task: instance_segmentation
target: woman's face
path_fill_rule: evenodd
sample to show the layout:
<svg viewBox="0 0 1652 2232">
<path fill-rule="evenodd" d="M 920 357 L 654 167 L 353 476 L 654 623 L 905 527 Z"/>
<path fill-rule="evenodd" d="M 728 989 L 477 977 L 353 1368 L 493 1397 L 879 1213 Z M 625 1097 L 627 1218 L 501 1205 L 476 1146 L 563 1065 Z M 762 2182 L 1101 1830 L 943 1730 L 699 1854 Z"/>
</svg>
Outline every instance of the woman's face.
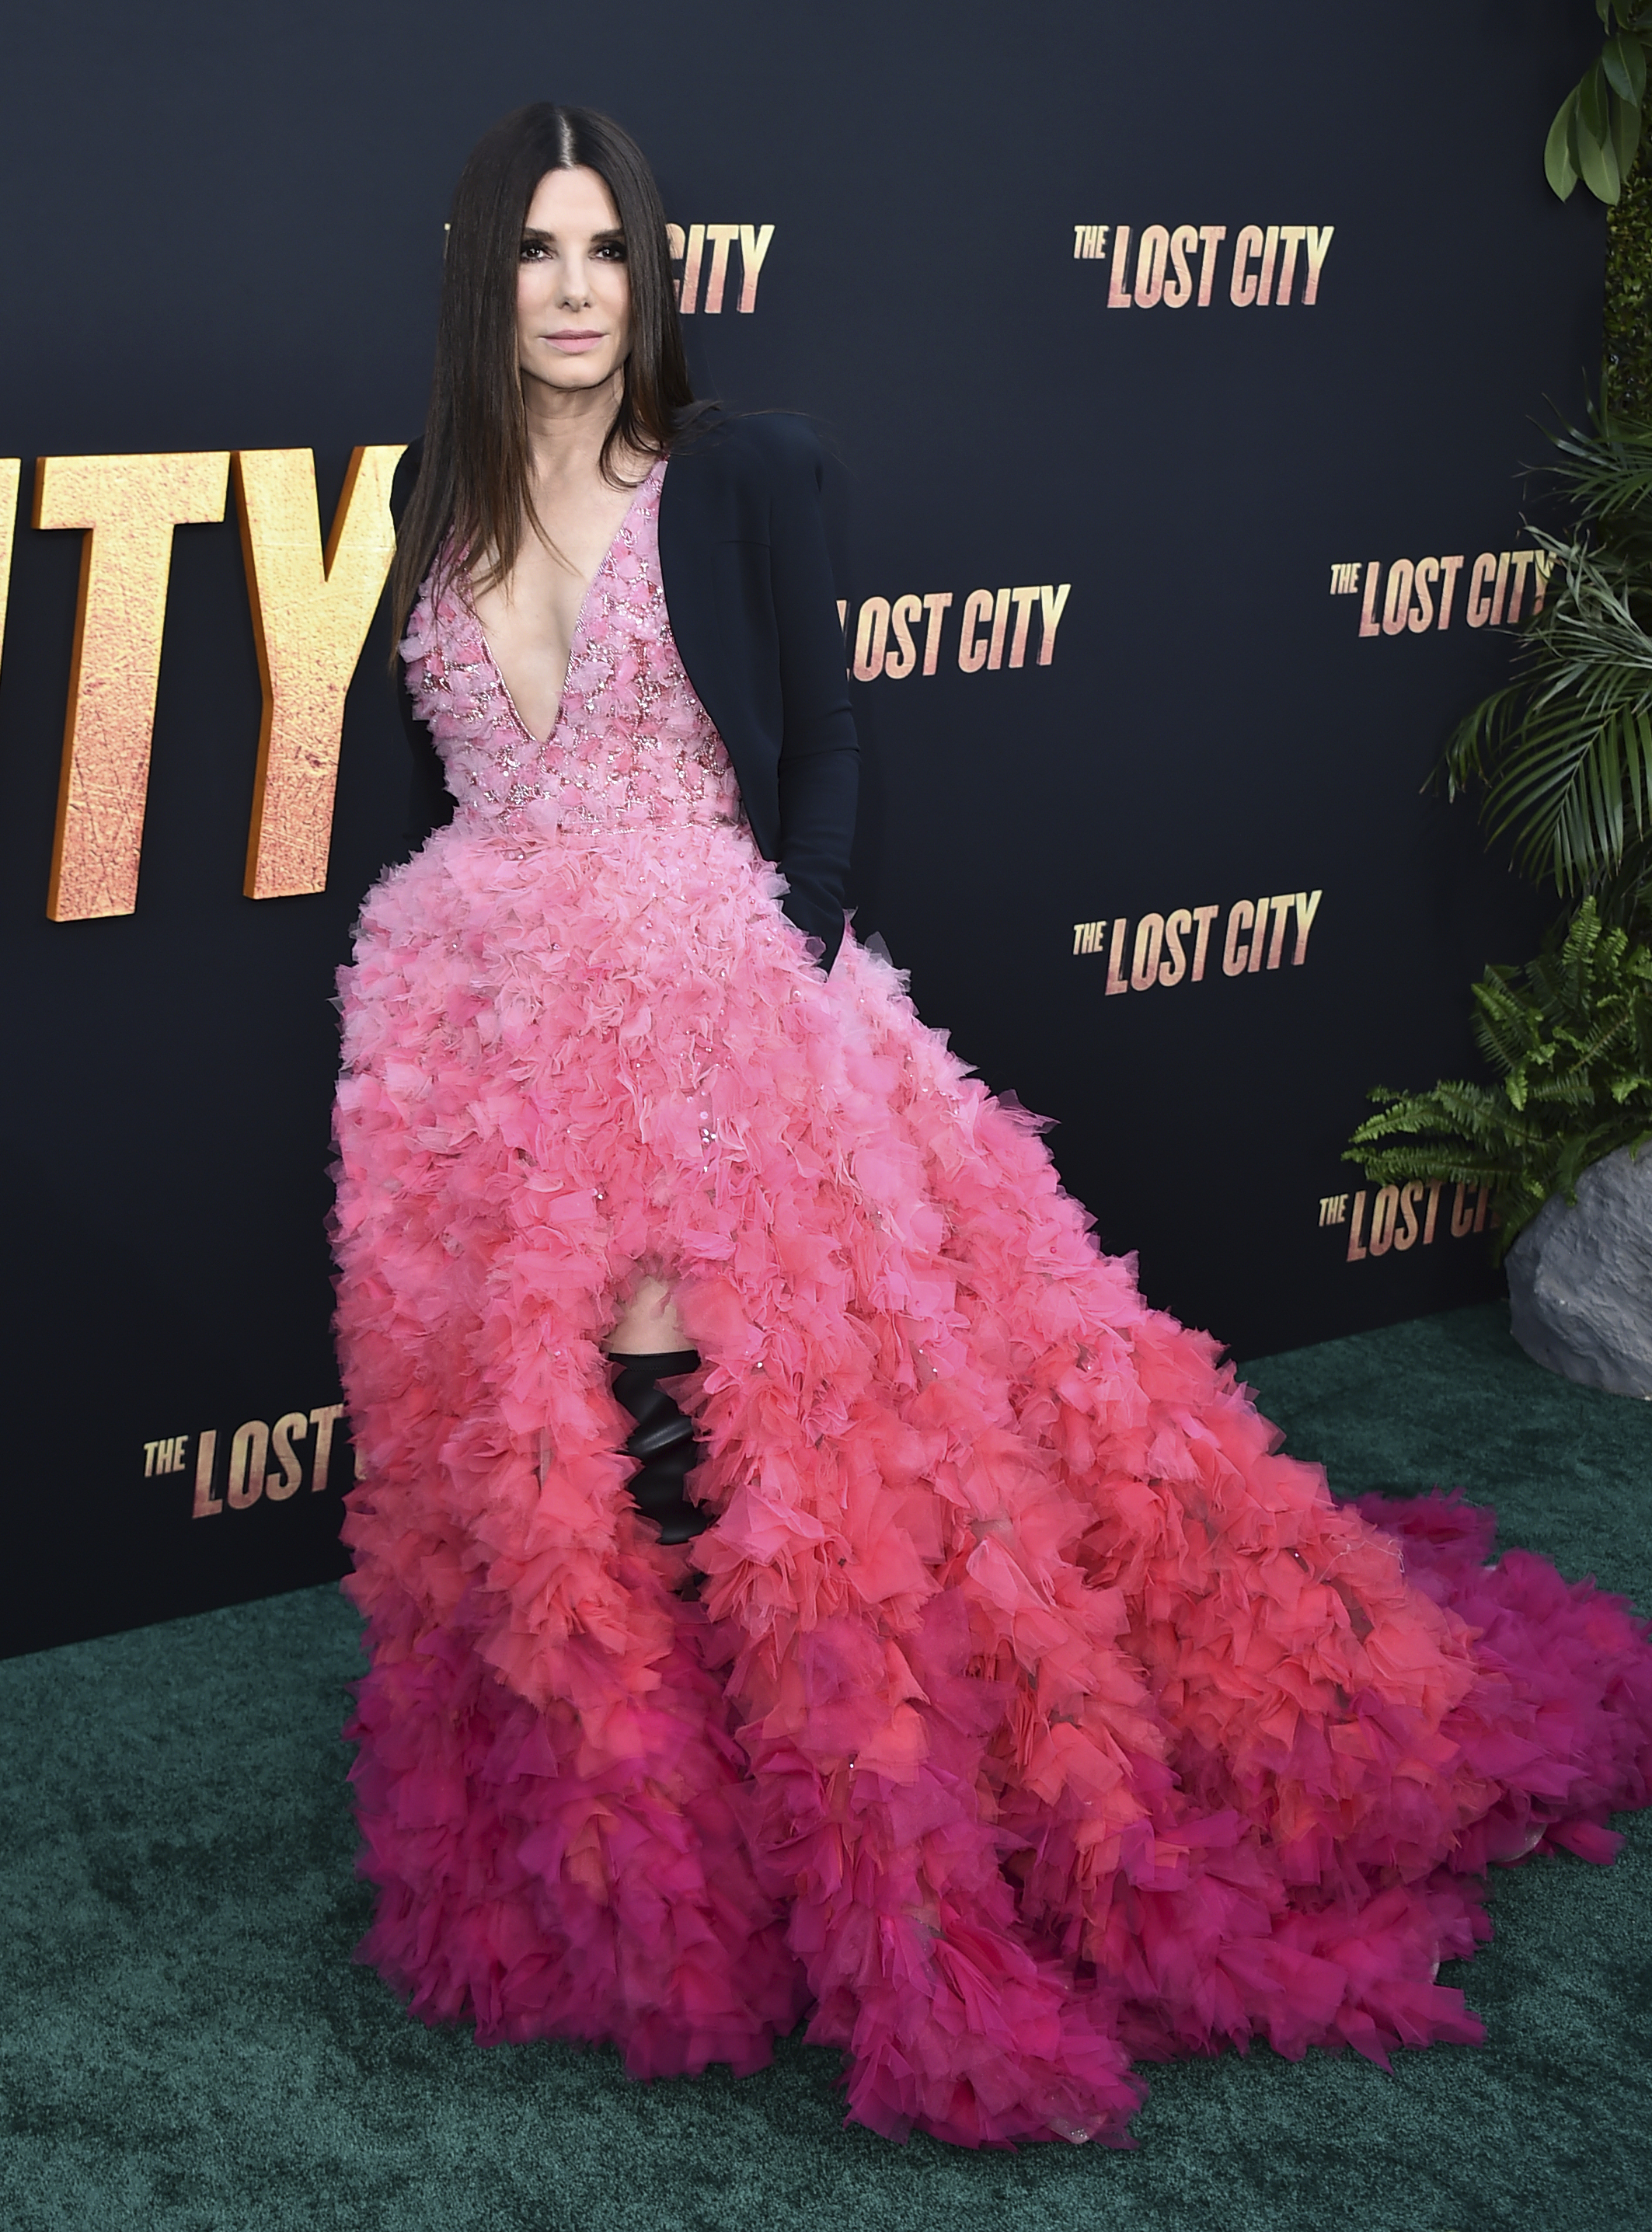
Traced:
<svg viewBox="0 0 1652 2232">
<path fill-rule="evenodd" d="M 539 180 L 524 223 L 517 292 L 519 363 L 524 376 L 563 391 L 593 389 L 612 380 L 624 362 L 630 347 L 630 289 L 624 239 L 618 211 L 604 182 L 593 171 L 582 167 L 549 171 Z"/>
</svg>

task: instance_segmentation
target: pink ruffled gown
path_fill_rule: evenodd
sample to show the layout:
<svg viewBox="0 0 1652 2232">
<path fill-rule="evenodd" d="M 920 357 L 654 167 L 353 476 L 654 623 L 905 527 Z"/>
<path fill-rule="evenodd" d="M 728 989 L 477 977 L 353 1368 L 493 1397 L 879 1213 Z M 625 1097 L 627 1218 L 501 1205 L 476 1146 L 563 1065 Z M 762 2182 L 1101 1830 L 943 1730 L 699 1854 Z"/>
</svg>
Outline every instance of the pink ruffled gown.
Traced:
<svg viewBox="0 0 1652 2232">
<path fill-rule="evenodd" d="M 365 1866 L 379 1895 L 365 1954 L 427 2020 L 467 2019 L 481 2040 L 612 2040 L 636 2076 L 757 2067 L 797 2019 L 846 2054 L 851 2116 L 892 2137 L 917 2126 L 965 2145 L 1046 2137 L 1120 2140 L 1143 2092 L 1130 2062 L 1265 2038 L 1284 2054 L 1349 2043 L 1368 2055 L 1480 2031 L 1436 1967 L 1485 1937 L 1480 1872 L 1545 1846 L 1610 1858 L 1609 1808 L 1644 1803 L 1652 1762 L 1652 1654 L 1625 1606 L 1518 1551 L 1488 1567 L 1489 1519 L 1454 1502 L 1339 1508 L 1317 1468 L 1287 1459 L 1210 1341 L 1143 1304 L 1128 1263 L 1102 1257 L 1026 1116 L 994 1101 L 916 1015 L 895 973 L 851 940 L 823 979 L 741 820 L 735 778 L 672 646 L 656 553 L 659 466 L 643 485 L 586 600 L 554 736 L 528 736 L 463 601 L 421 602 L 405 647 L 411 687 L 444 753 L 457 815 L 368 899 L 344 991 L 346 1063 L 338 1106 L 340 1332 L 360 1474 L 346 1525 L 372 1652 L 353 1729 Z M 690 1489 L 719 1515 L 691 1550 L 705 1581 L 691 1602 L 627 1496 L 626 1431 L 599 1344 L 638 1270 L 668 1275 L 703 1367 L 678 1389 L 708 1451 Z"/>
</svg>

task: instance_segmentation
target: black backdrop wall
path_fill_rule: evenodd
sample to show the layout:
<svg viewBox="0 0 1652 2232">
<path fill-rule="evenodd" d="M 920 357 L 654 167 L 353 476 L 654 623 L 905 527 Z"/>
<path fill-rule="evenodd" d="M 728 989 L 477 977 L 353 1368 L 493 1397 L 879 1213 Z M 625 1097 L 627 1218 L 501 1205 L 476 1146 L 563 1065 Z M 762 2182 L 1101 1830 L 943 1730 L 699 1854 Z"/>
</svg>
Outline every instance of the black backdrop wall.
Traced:
<svg viewBox="0 0 1652 2232">
<path fill-rule="evenodd" d="M 867 758 L 858 918 L 909 968 L 922 1010 L 998 1086 L 1059 1119 L 1052 1145 L 1111 1249 L 1137 1249 L 1149 1295 L 1254 1354 L 1491 1292 L 1474 1202 L 1365 1200 L 1339 1152 L 1372 1080 L 1419 1081 L 1467 1061 L 1466 986 L 1487 961 L 1529 948 L 1532 916 L 1463 814 L 1419 791 L 1450 718 L 1506 667 L 1497 624 L 1536 594 L 1518 476 L 1546 404 L 1580 409 L 1597 352 L 1603 243 L 1597 211 L 1548 198 L 1538 152 L 1592 21 L 1550 0 L 1397 0 L 1377 16 L 1286 1 L 1164 10 L 1070 0 L 1019 13 L 969 0 L 825 9 L 364 0 L 249 9 L 81 2 L 12 24 L 1 251 L 10 341 L 0 376 L 0 444 L 23 468 L 0 691 L 6 976 L 19 1030 L 4 1110 L 14 1254 L 4 1648 L 20 1650 L 316 1580 L 335 1571 L 345 1430 L 315 1481 L 336 1385 L 325 1244 L 333 970 L 404 812 L 404 762 L 375 632 L 349 697 L 326 892 L 260 901 L 241 895 L 262 698 L 236 515 L 175 533 L 136 910 L 55 922 L 45 912 L 83 536 L 26 523 L 35 458 L 172 451 L 313 449 L 325 530 L 355 446 L 405 441 L 421 423 L 446 198 L 467 146 L 496 114 L 534 97 L 614 112 L 650 148 L 682 241 L 692 358 L 704 390 L 814 413 L 835 457 L 832 515 Z M 255 1425 L 281 1423 L 297 1471 L 269 1463 Z"/>
</svg>

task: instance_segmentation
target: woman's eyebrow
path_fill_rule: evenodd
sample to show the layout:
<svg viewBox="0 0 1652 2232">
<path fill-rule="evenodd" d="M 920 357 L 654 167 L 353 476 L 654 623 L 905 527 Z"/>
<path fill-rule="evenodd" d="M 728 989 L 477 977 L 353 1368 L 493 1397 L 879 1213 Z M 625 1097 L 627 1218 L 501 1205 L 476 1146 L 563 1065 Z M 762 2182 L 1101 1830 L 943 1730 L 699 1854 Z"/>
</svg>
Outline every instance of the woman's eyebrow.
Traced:
<svg viewBox="0 0 1652 2232">
<path fill-rule="evenodd" d="M 522 238 L 549 243 L 556 240 L 555 233 L 525 224 L 522 230 Z M 594 242 L 624 241 L 624 227 L 604 228 L 589 237 Z"/>
</svg>

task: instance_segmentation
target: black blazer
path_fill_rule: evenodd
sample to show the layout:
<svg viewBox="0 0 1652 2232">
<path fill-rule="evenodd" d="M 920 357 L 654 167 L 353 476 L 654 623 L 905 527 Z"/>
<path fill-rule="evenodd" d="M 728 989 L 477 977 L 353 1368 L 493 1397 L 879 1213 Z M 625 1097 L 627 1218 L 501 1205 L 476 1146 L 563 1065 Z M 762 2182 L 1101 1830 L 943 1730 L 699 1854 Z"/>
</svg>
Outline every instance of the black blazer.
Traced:
<svg viewBox="0 0 1652 2232">
<path fill-rule="evenodd" d="M 820 503 L 822 462 L 819 442 L 802 421 L 781 413 L 729 418 L 708 413 L 673 449 L 663 488 L 658 529 L 661 568 L 673 637 L 691 684 L 729 751 L 752 834 L 762 855 L 782 869 L 790 887 L 783 908 L 798 928 L 823 944 L 822 966 L 829 970 L 841 942 L 849 859 L 854 827 L 859 760 Z M 399 695 L 414 759 L 412 843 L 419 843 L 455 811 L 431 735 L 414 713 L 404 675 Z M 413 444 L 398 464 L 391 504 L 398 525 L 418 474 L 423 444 Z"/>
</svg>

